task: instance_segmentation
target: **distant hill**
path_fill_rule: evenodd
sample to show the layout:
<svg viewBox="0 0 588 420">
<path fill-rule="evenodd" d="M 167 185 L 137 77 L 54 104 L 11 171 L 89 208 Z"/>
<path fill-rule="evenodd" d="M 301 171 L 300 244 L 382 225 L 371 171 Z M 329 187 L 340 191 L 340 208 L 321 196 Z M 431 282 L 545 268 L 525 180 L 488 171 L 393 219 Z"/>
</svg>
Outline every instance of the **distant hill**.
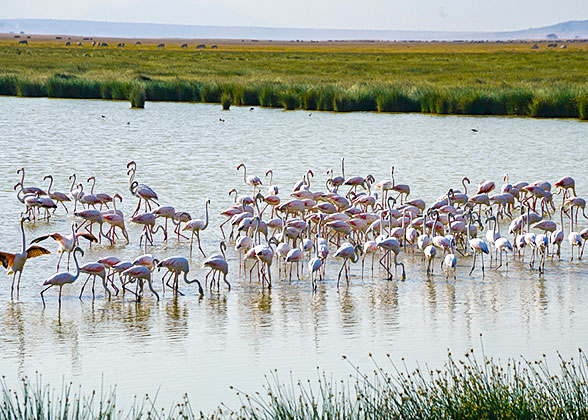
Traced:
<svg viewBox="0 0 588 420">
<path fill-rule="evenodd" d="M 588 20 L 563 22 L 551 26 L 506 32 L 458 32 L 422 31 L 371 30 L 317 29 L 217 26 L 183 25 L 138 23 L 122 23 L 91 21 L 34 19 L 0 19 L 0 33 L 8 33 L 49 34 L 135 38 L 174 38 L 207 39 L 314 40 L 421 40 L 425 41 L 436 40 L 502 40 L 547 39 L 559 38 L 563 39 L 588 38 Z"/>
</svg>

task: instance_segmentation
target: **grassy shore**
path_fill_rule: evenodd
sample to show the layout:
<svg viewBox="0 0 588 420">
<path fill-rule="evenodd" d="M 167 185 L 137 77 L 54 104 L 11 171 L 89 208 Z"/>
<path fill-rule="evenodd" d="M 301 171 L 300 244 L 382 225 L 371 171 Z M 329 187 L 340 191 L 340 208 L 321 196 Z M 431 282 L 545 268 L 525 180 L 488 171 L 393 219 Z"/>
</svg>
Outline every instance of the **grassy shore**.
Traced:
<svg viewBox="0 0 588 420">
<path fill-rule="evenodd" d="M 126 410 L 117 408 L 114 392 L 91 394 L 84 396 L 72 392 L 71 385 L 67 385 L 57 392 L 37 381 L 33 383 L 24 379 L 19 390 L 9 390 L 3 381 L 0 397 L 0 420 L 57 419 L 214 419 L 307 420 L 394 419 L 588 419 L 588 360 L 580 349 L 578 359 L 561 360 L 557 371 L 551 371 L 545 360 L 530 362 L 522 358 L 501 363 L 491 359 L 476 360 L 473 351 L 466 354 L 464 359 L 457 361 L 450 355 L 443 369 L 437 370 L 418 369 L 410 371 L 391 362 L 385 368 L 374 363 L 374 371 L 366 375 L 356 368 L 357 375 L 348 381 L 337 381 L 322 374 L 313 382 L 282 382 L 276 373 L 271 376 L 264 390 L 249 394 L 236 391 L 242 402 L 241 406 L 233 409 L 222 405 L 212 414 L 200 413 L 192 407 L 187 396 L 169 411 L 158 409 L 154 401 L 147 397 Z"/>
<path fill-rule="evenodd" d="M 536 51 L 531 49 L 532 44 L 485 43 L 481 44 L 451 43 L 263 43 L 219 43 L 216 48 L 182 48 L 167 44 L 164 49 L 143 43 L 119 48 L 111 41 L 108 47 L 93 47 L 85 40 L 80 47 L 46 40 L 32 41 L 27 45 L 18 45 L 16 40 L 2 39 L 0 45 L 0 95 L 131 100 L 140 107 L 144 101 L 179 101 L 221 103 L 236 105 L 331 111 L 421 112 L 443 114 L 492 115 L 515 115 L 539 117 L 566 117 L 588 119 L 588 43 L 574 43 L 565 49 L 549 48 L 543 43 Z"/>
</svg>

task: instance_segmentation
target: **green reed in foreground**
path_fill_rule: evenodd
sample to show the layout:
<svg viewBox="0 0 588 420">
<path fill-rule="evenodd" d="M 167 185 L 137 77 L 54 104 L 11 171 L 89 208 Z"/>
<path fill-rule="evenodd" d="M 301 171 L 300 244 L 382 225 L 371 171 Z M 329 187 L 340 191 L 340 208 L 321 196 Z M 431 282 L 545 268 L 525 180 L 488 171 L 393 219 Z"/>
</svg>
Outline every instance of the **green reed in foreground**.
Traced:
<svg viewBox="0 0 588 420">
<path fill-rule="evenodd" d="M 249 394 L 237 391 L 242 404 L 239 408 L 232 409 L 222 404 L 215 413 L 206 415 L 193 410 L 187 396 L 169 411 L 157 409 L 153 400 L 148 397 L 125 410 L 116 408 L 115 392 L 102 393 L 98 397 L 95 392 L 85 396 L 72 392 L 71 385 L 64 386 L 59 393 L 44 385 L 24 379 L 18 391 L 9 390 L 3 381 L 0 399 L 0 420 L 41 419 L 225 419 L 374 419 L 588 419 L 588 359 L 580 349 L 577 359 L 564 360 L 560 355 L 558 370 L 552 373 L 545 359 L 530 362 L 522 358 L 501 363 L 488 358 L 478 361 L 471 350 L 463 360 L 456 361 L 450 353 L 444 368 L 439 370 L 417 369 L 411 371 L 404 366 L 398 367 L 389 359 L 389 366 L 383 367 L 374 362 L 374 370 L 370 373 L 363 373 L 356 367 L 356 374 L 347 381 L 337 381 L 321 373 L 315 381 L 282 383 L 277 373 L 273 373 L 263 391 Z"/>
</svg>

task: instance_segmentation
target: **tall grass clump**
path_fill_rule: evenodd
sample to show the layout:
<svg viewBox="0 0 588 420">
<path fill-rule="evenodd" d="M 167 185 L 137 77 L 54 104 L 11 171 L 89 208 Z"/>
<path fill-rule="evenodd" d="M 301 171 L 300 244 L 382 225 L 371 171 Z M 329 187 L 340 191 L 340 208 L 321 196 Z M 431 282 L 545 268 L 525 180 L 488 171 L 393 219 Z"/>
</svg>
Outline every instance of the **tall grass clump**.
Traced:
<svg viewBox="0 0 588 420">
<path fill-rule="evenodd" d="M 279 99 L 285 110 L 294 110 L 300 107 L 300 92 L 295 89 L 292 88 L 283 90 L 279 94 Z"/>
<path fill-rule="evenodd" d="M 41 81 L 29 79 L 19 79 L 16 84 L 16 90 L 17 96 L 28 97 L 47 97 L 47 91 L 45 85 Z"/>
<path fill-rule="evenodd" d="M 254 85 L 236 85 L 233 95 L 236 104 L 244 106 L 260 106 L 259 92 L 260 90 L 258 86 L 253 84 Z"/>
<path fill-rule="evenodd" d="M 411 419 L 423 420 L 428 419 L 452 420 L 457 419 L 481 420 L 492 419 L 588 419 L 588 361 L 582 351 L 578 360 L 565 361 L 560 357 L 560 368 L 556 373 L 550 370 L 545 359 L 534 362 L 510 359 L 504 364 L 488 358 L 478 361 L 472 352 L 465 354 L 465 360 L 456 361 L 450 354 L 444 368 L 439 370 L 417 369 L 411 371 L 404 366 L 398 366 L 389 359 L 389 365 L 385 368 L 374 362 L 375 368 L 371 374 L 365 374 L 356 367 L 357 375 L 353 381 L 337 381 L 321 373 L 315 382 L 282 382 L 275 373 L 269 379 L 263 392 L 245 394 L 238 391 L 242 404 L 241 408 L 230 413 L 235 417 L 259 420 L 288 419 L 362 420 Z"/>
<path fill-rule="evenodd" d="M 475 88 L 455 90 L 453 94 L 456 96 L 457 108 L 454 113 L 469 115 L 506 115 L 506 107 L 492 91 L 488 90 L 483 90 Z"/>
<path fill-rule="evenodd" d="M 146 99 L 150 101 L 171 101 L 184 102 L 182 101 L 194 102 L 200 100 L 200 94 L 197 84 L 187 81 L 177 80 L 173 81 L 153 80 L 145 82 Z"/>
<path fill-rule="evenodd" d="M 145 86 L 141 83 L 134 83 L 130 89 L 129 94 L 129 98 L 131 103 L 131 107 L 140 109 L 144 108 L 146 99 L 146 93 Z"/>
<path fill-rule="evenodd" d="M 578 94 L 571 89 L 564 87 L 556 87 L 538 93 L 533 99 L 529 106 L 529 115 L 533 117 L 578 117 L 577 98 Z"/>
<path fill-rule="evenodd" d="M 581 120 L 588 120 L 588 94 L 584 93 L 577 98 L 577 101 L 578 115 Z"/>
<path fill-rule="evenodd" d="M 8 75 L 4 75 L 0 77 L 0 95 L 4 95 L 17 96 L 17 77 Z"/>
<path fill-rule="evenodd" d="M 278 107 L 281 105 L 280 94 L 279 90 L 274 84 L 270 83 L 265 83 L 260 86 L 259 97 L 259 101 L 261 106 L 266 107 Z"/>
<path fill-rule="evenodd" d="M 334 111 L 335 96 L 338 94 L 333 86 L 322 86 L 318 88 L 318 95 L 316 104 L 317 106 L 317 110 L 324 111 Z"/>
<path fill-rule="evenodd" d="M 419 112 L 421 109 L 419 102 L 399 87 L 387 87 L 378 90 L 376 94 L 376 104 L 378 112 Z"/>
<path fill-rule="evenodd" d="M 529 107 L 533 99 L 533 95 L 532 91 L 524 88 L 512 88 L 502 88 L 498 90 L 496 94 L 498 98 L 497 100 L 504 105 L 506 114 L 509 115 L 521 116 L 528 115 L 529 111 Z"/>
<path fill-rule="evenodd" d="M 209 82 L 205 83 L 202 83 L 200 90 L 201 101 L 207 103 L 220 103 L 222 94 L 222 87 L 218 83 L 214 82 Z"/>
<path fill-rule="evenodd" d="M 129 98 L 130 85 L 126 82 L 115 80 L 110 80 L 102 82 L 101 87 L 102 99 L 126 100 Z"/>
<path fill-rule="evenodd" d="M 61 74 L 55 74 L 52 78 L 48 79 L 45 85 L 46 87 L 48 97 L 59 98 L 97 99 L 102 99 L 102 88 L 100 83 L 93 80 L 81 79 L 74 76 L 70 76 Z"/>
<path fill-rule="evenodd" d="M 311 87 L 304 87 L 301 95 L 302 99 L 302 107 L 306 110 L 318 110 L 318 103 L 319 93 L 318 89 Z"/>
<path fill-rule="evenodd" d="M 221 102 L 223 111 L 224 110 L 230 110 L 230 107 L 233 101 L 232 95 L 230 93 L 226 92 L 224 92 L 221 97 Z"/>
</svg>

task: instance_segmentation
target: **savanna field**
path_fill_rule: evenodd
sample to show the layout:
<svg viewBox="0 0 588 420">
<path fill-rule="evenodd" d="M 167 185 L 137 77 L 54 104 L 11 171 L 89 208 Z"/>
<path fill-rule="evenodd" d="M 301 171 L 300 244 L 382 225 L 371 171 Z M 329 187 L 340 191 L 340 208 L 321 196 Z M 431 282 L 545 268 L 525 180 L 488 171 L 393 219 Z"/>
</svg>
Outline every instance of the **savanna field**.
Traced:
<svg viewBox="0 0 588 420">
<path fill-rule="evenodd" d="M 177 40 L 143 41 L 138 46 L 135 40 L 72 39 L 66 48 L 66 39 L 57 39 L 27 39 L 28 45 L 18 45 L 19 39 L 3 38 L 0 43 L 0 93 L 4 95 L 132 100 L 140 108 L 145 101 L 180 101 L 217 103 L 314 110 L 339 111 L 421 112 L 443 114 L 500 115 L 588 118 L 588 42 L 574 42 L 538 43 L 535 50 L 532 42 L 509 43 L 423 42 L 323 42 L 181 41 Z M 91 46 L 92 41 L 108 43 L 107 47 Z"/>
<path fill-rule="evenodd" d="M 586 191 L 585 146 L 588 114 L 588 41 L 520 42 L 302 42 L 234 40 L 110 39 L 0 34 L 0 166 L 1 251 L 13 251 L 40 238 L 51 253 L 28 263 L 19 298 L 10 297 L 10 276 L 0 274 L 0 420 L 71 419 L 588 419 L 587 307 L 588 267 L 566 234 L 580 229 L 585 244 L 588 218 L 584 213 Z M 411 183 L 410 199 L 423 198 L 432 209 L 437 196 L 455 199 L 454 187 L 468 194 L 464 176 L 472 178 L 471 195 L 488 179 L 499 192 L 511 181 L 548 181 L 552 208 L 538 204 L 537 215 L 562 229 L 562 255 L 553 248 L 508 254 L 474 267 L 467 246 L 474 214 L 482 237 L 510 230 L 510 217 L 526 221 L 526 231 L 531 229 L 529 198 L 509 213 L 502 203 L 479 214 L 470 210 L 466 241 L 461 241 L 452 273 L 427 254 L 402 246 L 402 274 L 372 257 L 352 265 L 332 256 L 316 286 L 309 263 L 317 248 L 302 257 L 301 276 L 275 258 L 271 288 L 245 264 L 235 238 L 218 228 L 225 219 L 220 212 L 253 190 L 246 175 L 258 174 L 263 181 L 259 191 L 280 191 L 285 201 L 304 173 L 306 190 L 331 190 L 333 175 L 365 177 L 370 180 Z M 183 283 L 182 292 L 164 294 L 163 273 L 153 270 L 161 296 L 116 295 L 80 289 L 83 278 L 63 289 L 55 287 L 40 295 L 58 260 L 50 232 L 71 232 L 74 215 L 60 206 L 50 220 L 18 222 L 23 206 L 13 184 L 47 186 L 47 173 L 55 177 L 55 191 L 77 188 L 104 192 L 120 194 L 120 209 L 129 217 L 137 202 L 135 172 L 138 180 L 155 188 L 160 206 L 175 205 L 179 213 L 206 220 L 201 244 L 171 233 L 147 243 L 142 226 L 128 218 L 130 240 L 85 244 L 81 264 L 113 255 L 132 262 L 139 254 L 159 258 L 189 257 L 190 278 L 203 280 L 204 291 Z M 205 262 L 220 248 L 232 287 L 208 288 Z M 567 212 L 556 180 L 574 176 L 575 222 Z M 416 113 L 574 118 L 553 119 L 420 115 Z M 430 224 L 438 230 L 439 211 Z M 242 236 L 260 230 L 251 225 Z M 389 199 L 388 215 L 397 201 Z M 91 101 L 43 98 L 99 99 Z"/>
</svg>

